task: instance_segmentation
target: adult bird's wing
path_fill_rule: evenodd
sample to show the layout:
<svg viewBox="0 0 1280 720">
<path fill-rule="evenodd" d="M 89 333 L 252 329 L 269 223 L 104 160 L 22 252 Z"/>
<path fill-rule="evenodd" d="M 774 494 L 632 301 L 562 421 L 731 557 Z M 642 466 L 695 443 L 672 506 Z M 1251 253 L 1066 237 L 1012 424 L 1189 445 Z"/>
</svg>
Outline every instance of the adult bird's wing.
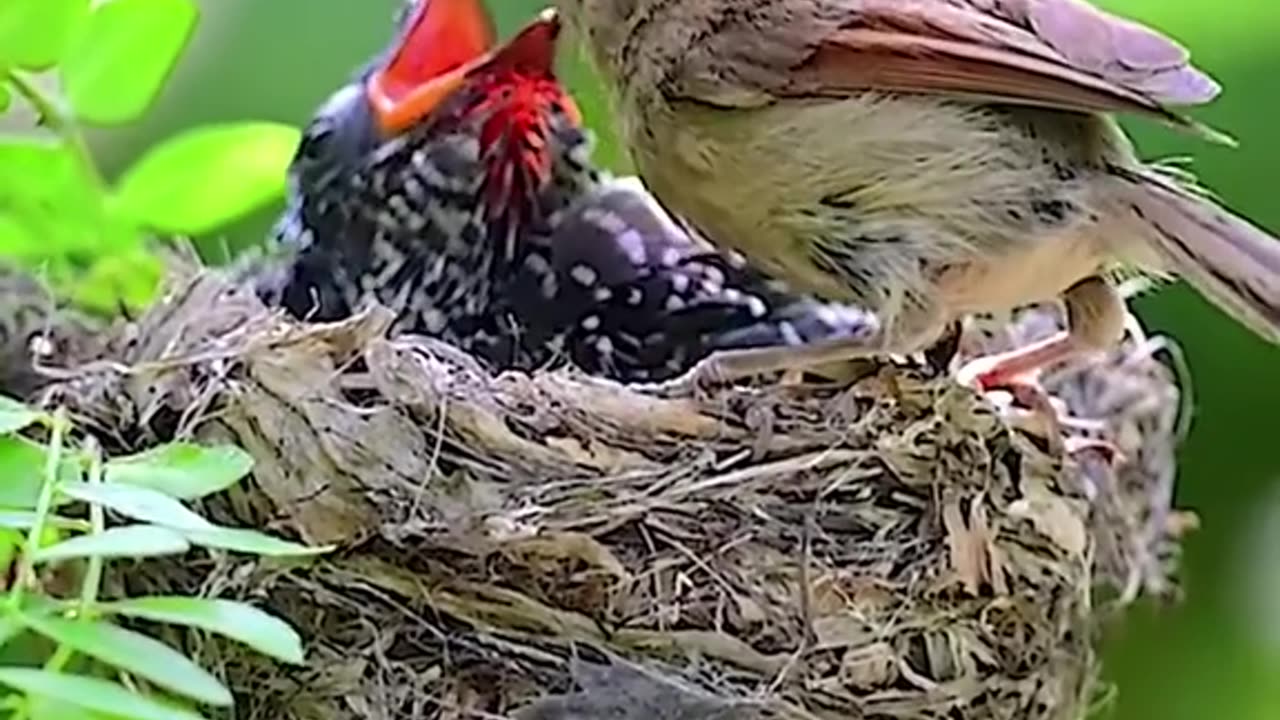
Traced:
<svg viewBox="0 0 1280 720">
<path fill-rule="evenodd" d="M 1214 132 L 1169 108 L 1206 103 L 1218 95 L 1221 86 L 1190 63 L 1189 52 L 1172 40 L 1144 25 L 1100 11 L 1082 0 L 844 0 L 848 12 L 831 32 L 814 44 L 806 60 L 788 74 L 788 87 L 770 89 L 778 95 L 839 95 L 862 89 L 954 94 L 990 101 L 1081 111 L 1123 111 L 1143 114 L 1220 139 Z"/>
</svg>

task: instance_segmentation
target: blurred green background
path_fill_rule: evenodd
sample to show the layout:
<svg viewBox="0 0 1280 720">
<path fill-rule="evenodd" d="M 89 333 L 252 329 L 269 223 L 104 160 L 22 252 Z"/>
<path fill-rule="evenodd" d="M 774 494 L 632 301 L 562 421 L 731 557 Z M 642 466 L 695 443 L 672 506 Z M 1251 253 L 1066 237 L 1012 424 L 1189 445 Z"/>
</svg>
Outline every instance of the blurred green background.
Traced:
<svg viewBox="0 0 1280 720">
<path fill-rule="evenodd" d="M 1137 308 L 1151 330 L 1170 333 L 1182 342 L 1194 373 L 1197 407 L 1194 429 L 1182 455 L 1179 504 L 1199 511 L 1204 526 L 1187 544 L 1185 574 L 1187 602 L 1173 608 L 1143 607 L 1116 625 L 1107 647 L 1107 673 L 1119 686 L 1119 696 L 1103 715 L 1122 720 L 1280 719 L 1280 436 L 1273 419 L 1280 404 L 1280 352 L 1253 338 L 1181 286 L 1138 300 Z M 109 175 L 121 170 L 149 144 L 181 129 L 211 121 L 258 119 L 302 124 L 322 99 L 385 42 L 396 0 L 203 0 L 204 17 L 194 44 L 164 96 L 142 123 L 92 136 L 94 147 Z M 1140 123 L 1129 123 L 1147 157 L 1193 155 L 1195 171 L 1230 204 L 1264 226 L 1280 231 L 1277 177 L 1280 154 L 1280 4 L 1273 0 L 1112 0 L 1104 4 L 1158 26 L 1193 48 L 1199 64 L 1225 83 L 1224 97 L 1199 117 L 1239 138 L 1241 149 L 1216 148 Z M 622 168 L 623 154 L 607 134 L 610 111 L 573 52 L 564 70 L 589 121 L 601 132 L 600 160 Z M 212 258 L 263 238 L 274 208 L 201 243 Z M 545 0 L 490 0 L 505 34 L 545 4 Z"/>
</svg>

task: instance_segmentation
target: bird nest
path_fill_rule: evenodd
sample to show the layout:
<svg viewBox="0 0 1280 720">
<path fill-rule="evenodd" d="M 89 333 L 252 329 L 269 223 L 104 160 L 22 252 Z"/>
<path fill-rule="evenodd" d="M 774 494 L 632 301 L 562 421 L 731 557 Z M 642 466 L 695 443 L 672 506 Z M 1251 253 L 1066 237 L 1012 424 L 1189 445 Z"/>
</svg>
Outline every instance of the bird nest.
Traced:
<svg viewBox="0 0 1280 720">
<path fill-rule="evenodd" d="M 419 337 L 386 337 L 387 313 L 376 308 L 337 324 L 301 326 L 263 308 L 251 293 L 212 273 L 193 271 L 176 277 L 167 296 L 140 319 L 112 330 L 95 358 L 43 388 L 41 401 L 68 405 L 104 438 L 130 450 L 177 436 L 237 442 L 257 459 L 252 484 L 211 501 L 210 516 L 341 547 L 317 560 L 288 562 L 218 555 L 139 563 L 115 579 L 133 592 L 176 591 L 247 599 L 287 618 L 307 640 L 308 665 L 285 669 L 209 636 L 176 633 L 169 638 L 220 672 L 237 694 L 237 718 L 502 718 L 545 719 L 858 718 L 1081 718 L 1099 692 L 1096 639 L 1103 620 L 1142 594 L 1168 595 L 1182 517 L 1169 509 L 1181 399 L 1174 375 L 1155 358 L 1160 343 L 1136 336 L 1102 362 L 1049 375 L 1045 383 L 1075 419 L 1073 433 L 1106 433 L 1122 453 L 1116 459 L 1048 437 L 934 370 L 907 363 L 865 365 L 840 382 L 763 384 L 714 390 L 699 398 L 660 399 L 566 370 L 493 375 L 450 346 Z M 1061 323 L 1056 309 L 1024 311 L 1013 323 L 989 322 L 970 353 L 1049 333 Z"/>
</svg>

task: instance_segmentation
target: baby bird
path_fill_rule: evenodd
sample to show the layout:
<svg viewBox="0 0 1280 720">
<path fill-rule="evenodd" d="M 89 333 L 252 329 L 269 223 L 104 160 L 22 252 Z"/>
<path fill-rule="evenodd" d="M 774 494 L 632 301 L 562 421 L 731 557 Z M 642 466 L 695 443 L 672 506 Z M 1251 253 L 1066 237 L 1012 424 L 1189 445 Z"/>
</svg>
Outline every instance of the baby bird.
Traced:
<svg viewBox="0 0 1280 720">
<path fill-rule="evenodd" d="M 636 179 L 613 179 L 590 164 L 590 142 L 573 101 L 555 78 L 553 66 L 559 26 L 554 16 L 539 19 L 498 48 L 481 0 L 427 0 L 408 5 L 393 45 L 328 100 L 308 126 L 290 171 L 290 199 L 276 232 L 284 263 L 257 278 L 261 297 L 304 319 L 331 320 L 343 317 L 373 299 L 396 312 L 396 330 L 433 334 L 478 356 L 495 368 L 533 369 L 565 356 L 587 372 L 627 381 L 663 380 L 679 374 L 716 349 L 802 344 L 825 338 L 849 338 L 874 331 L 874 320 L 854 308 L 818 302 L 791 292 L 745 265 L 739 256 L 715 251 L 677 226 Z"/>
</svg>

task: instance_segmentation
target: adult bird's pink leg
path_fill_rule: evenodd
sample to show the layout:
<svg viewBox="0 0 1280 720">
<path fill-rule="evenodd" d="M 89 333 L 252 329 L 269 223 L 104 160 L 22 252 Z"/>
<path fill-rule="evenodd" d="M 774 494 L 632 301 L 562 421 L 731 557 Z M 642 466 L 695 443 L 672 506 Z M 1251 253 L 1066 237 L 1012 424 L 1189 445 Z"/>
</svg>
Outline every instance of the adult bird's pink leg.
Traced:
<svg viewBox="0 0 1280 720">
<path fill-rule="evenodd" d="M 984 392 L 1000 389 L 1008 390 L 1021 405 L 1046 416 L 1052 435 L 1062 437 L 1060 419 L 1051 402 L 1051 398 L 1037 380 L 1040 371 L 1094 352 L 1104 352 L 1116 346 L 1123 337 L 1126 313 L 1123 297 L 1103 279 L 1095 276 L 1086 279 L 1067 289 L 1062 297 L 1067 313 L 1067 329 L 1048 338 L 1008 351 L 977 358 L 963 365 L 957 373 L 957 381 Z M 1101 443 L 1100 448 L 1110 451 L 1114 450 L 1109 443 Z"/>
</svg>

